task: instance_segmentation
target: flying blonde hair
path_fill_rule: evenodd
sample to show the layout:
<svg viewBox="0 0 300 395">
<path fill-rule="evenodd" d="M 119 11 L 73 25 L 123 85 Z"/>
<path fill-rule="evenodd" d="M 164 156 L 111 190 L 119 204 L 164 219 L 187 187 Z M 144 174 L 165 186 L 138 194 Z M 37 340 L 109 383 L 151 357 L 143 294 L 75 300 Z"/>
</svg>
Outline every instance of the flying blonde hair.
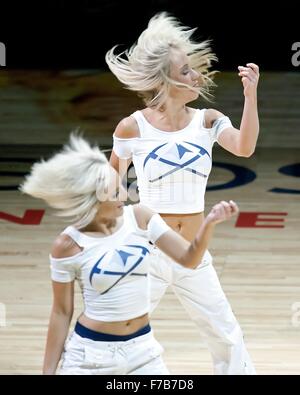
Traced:
<svg viewBox="0 0 300 395">
<path fill-rule="evenodd" d="M 106 53 L 105 59 L 108 66 L 114 75 L 124 84 L 127 89 L 138 92 L 138 95 L 142 97 L 147 106 L 161 108 L 167 99 L 170 86 L 175 85 L 179 87 L 184 87 L 195 91 L 205 99 L 209 101 L 212 96 L 210 92 L 210 87 L 215 85 L 212 78 L 216 71 L 209 71 L 212 61 L 217 61 L 217 58 L 209 46 L 210 41 L 208 40 L 198 43 L 191 40 L 191 36 L 197 28 L 191 29 L 182 25 L 177 19 L 165 12 L 160 12 L 150 19 L 147 29 L 143 31 L 139 37 L 137 42 L 131 46 L 129 50 L 126 50 L 117 55 L 115 53 L 116 45 Z M 169 77 L 171 59 L 170 54 L 171 49 L 178 49 L 184 51 L 188 56 L 191 68 L 200 73 L 202 78 L 202 86 L 198 87 L 192 87 L 174 80 Z M 122 57 L 124 54 L 126 58 Z"/>
<path fill-rule="evenodd" d="M 107 159 L 104 153 L 100 151 L 98 146 L 93 147 L 76 132 L 71 134 L 69 143 L 63 147 L 62 151 L 56 154 L 47 161 L 43 160 L 34 164 L 30 173 L 20 187 L 20 191 L 36 198 L 43 199 L 49 206 L 58 210 L 55 214 L 59 216 L 66 217 L 73 221 L 78 228 L 82 228 L 91 222 L 94 218 L 99 206 L 99 201 L 98 197 L 107 189 L 110 179 L 110 167 Z"/>
</svg>

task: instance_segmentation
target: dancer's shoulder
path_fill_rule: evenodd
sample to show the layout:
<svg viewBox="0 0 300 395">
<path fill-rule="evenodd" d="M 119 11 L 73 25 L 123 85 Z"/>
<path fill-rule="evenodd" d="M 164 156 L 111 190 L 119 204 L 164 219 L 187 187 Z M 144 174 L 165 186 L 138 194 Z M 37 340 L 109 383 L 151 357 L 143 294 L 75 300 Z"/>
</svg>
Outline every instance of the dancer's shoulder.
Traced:
<svg viewBox="0 0 300 395">
<path fill-rule="evenodd" d="M 114 136 L 119 138 L 123 138 L 125 139 L 139 137 L 139 128 L 137 122 L 133 116 L 130 116 L 123 118 L 118 124 L 114 132 Z"/>
<path fill-rule="evenodd" d="M 134 214 L 135 214 L 136 221 L 138 224 L 139 228 L 146 230 L 149 222 L 152 217 L 152 216 L 156 214 L 153 210 L 146 206 L 140 203 L 133 205 Z"/>
<path fill-rule="evenodd" d="M 51 256 L 54 258 L 58 259 L 71 257 L 75 255 L 79 252 L 81 252 L 80 248 L 70 236 L 66 234 L 61 234 L 54 240 L 51 251 Z"/>
</svg>

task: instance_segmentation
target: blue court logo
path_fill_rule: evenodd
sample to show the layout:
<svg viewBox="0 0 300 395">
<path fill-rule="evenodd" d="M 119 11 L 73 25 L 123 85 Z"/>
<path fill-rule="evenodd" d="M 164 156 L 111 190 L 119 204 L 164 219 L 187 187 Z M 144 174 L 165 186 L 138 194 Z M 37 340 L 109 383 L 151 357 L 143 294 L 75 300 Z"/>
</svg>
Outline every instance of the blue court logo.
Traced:
<svg viewBox="0 0 300 395">
<path fill-rule="evenodd" d="M 4 67 L 5 65 L 6 67 L 6 48 L 4 44 L 5 43 L 0 42 L 0 66 Z"/>
<path fill-rule="evenodd" d="M 153 161 L 163 162 L 165 170 L 159 175 L 149 179 L 149 182 L 153 183 L 181 170 L 189 172 L 201 177 L 207 178 L 207 175 L 195 169 L 195 165 L 199 165 L 197 162 L 207 155 L 210 161 L 211 166 L 211 157 L 206 149 L 196 144 L 185 141 L 180 143 L 165 143 L 157 147 L 147 155 L 144 161 L 143 167 L 145 171 L 146 165 L 153 166 Z"/>
<path fill-rule="evenodd" d="M 126 276 L 130 275 L 147 276 L 147 272 L 142 272 L 136 273 L 132 272 L 141 264 L 144 259 L 150 252 L 146 247 L 138 245 L 124 245 L 121 249 L 111 250 L 108 251 L 101 256 L 93 267 L 90 273 L 89 280 L 91 285 L 93 286 L 93 277 L 100 274 L 108 276 L 112 276 L 117 279 L 112 279 L 112 284 L 103 292 L 100 294 L 105 294 Z"/>
</svg>

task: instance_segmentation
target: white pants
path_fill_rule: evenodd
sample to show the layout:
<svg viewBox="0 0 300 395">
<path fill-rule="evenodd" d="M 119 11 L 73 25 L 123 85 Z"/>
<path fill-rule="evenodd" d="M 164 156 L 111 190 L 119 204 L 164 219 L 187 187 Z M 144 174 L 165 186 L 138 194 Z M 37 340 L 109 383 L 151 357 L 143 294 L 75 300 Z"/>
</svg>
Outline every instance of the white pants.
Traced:
<svg viewBox="0 0 300 395">
<path fill-rule="evenodd" d="M 155 248 L 151 257 L 150 269 L 151 289 L 151 313 L 155 308 L 170 284 L 172 289 L 191 318 L 198 326 L 205 342 L 212 356 L 214 368 L 214 374 L 225 375 L 238 375 L 256 374 L 255 370 L 245 346 L 241 329 L 234 315 L 227 299 L 222 289 L 217 275 L 212 263 L 212 257 L 207 250 L 200 265 L 195 269 L 191 269 L 185 268 L 175 262 L 159 250 Z"/>
<path fill-rule="evenodd" d="M 63 375 L 152 375 L 167 375 L 169 373 L 161 357 L 163 350 L 162 346 L 156 341 L 152 331 L 144 335 L 125 341 L 115 341 L 111 342 L 101 341 L 96 341 L 82 337 L 74 332 L 67 341 L 63 355 L 61 367 L 58 374 Z"/>
</svg>

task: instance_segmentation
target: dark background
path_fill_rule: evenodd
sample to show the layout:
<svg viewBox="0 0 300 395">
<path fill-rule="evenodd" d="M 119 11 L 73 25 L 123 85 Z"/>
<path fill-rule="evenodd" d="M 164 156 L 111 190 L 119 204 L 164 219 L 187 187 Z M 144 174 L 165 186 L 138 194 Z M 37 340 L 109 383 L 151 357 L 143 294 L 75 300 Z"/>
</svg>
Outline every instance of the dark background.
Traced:
<svg viewBox="0 0 300 395">
<path fill-rule="evenodd" d="M 13 1 L 1 5 L 0 41 L 6 45 L 7 68 L 52 69 L 75 68 L 106 68 L 104 57 L 106 51 L 116 44 L 124 44 L 120 49 L 124 49 L 132 44 L 146 27 L 149 19 L 158 11 L 168 11 L 181 20 L 184 25 L 199 27 L 194 37 L 198 39 L 213 39 L 212 47 L 219 59 L 218 70 L 236 70 L 237 65 L 246 63 L 250 61 L 258 63 L 262 69 L 273 71 L 287 70 L 296 71 L 291 61 L 293 43 L 300 40 L 300 17 L 295 3 L 281 2 L 256 2 L 250 1 L 230 2 L 226 1 L 216 2 L 164 0 L 132 1 L 110 0 L 89 0 L 73 1 L 59 0 L 34 2 L 33 1 Z"/>
</svg>

